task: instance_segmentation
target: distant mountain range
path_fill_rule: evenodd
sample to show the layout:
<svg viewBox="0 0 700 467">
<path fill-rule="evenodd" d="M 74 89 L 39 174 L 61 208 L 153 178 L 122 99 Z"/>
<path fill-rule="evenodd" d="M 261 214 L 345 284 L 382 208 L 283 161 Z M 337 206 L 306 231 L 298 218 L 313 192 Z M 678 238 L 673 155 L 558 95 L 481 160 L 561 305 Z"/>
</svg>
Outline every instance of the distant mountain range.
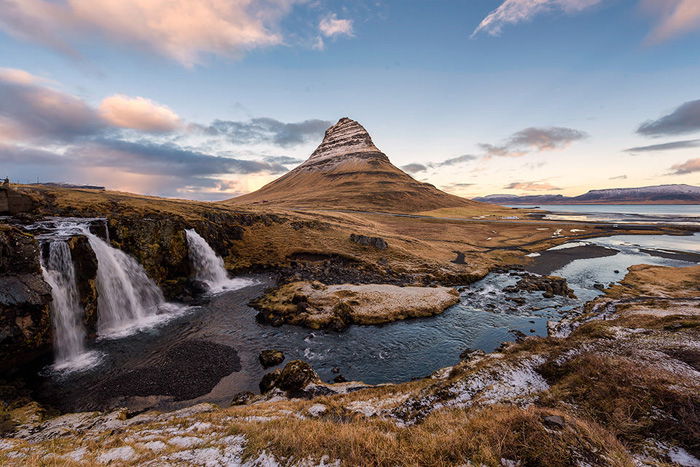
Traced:
<svg viewBox="0 0 700 467">
<path fill-rule="evenodd" d="M 700 187 L 684 184 L 663 185 L 634 188 L 619 188 L 592 190 L 579 196 L 571 197 L 560 195 L 530 195 L 522 196 L 502 194 L 495 194 L 482 197 L 473 198 L 474 201 L 503 205 L 570 204 L 700 204 Z"/>
</svg>

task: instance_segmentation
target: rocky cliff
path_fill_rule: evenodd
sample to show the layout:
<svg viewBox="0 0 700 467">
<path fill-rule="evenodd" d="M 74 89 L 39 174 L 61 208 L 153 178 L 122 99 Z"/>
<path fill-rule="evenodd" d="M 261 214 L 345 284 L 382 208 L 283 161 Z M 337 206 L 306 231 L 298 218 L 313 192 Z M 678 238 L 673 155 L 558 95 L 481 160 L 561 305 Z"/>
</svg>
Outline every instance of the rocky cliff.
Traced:
<svg viewBox="0 0 700 467">
<path fill-rule="evenodd" d="M 42 278 L 39 259 L 39 245 L 35 238 L 15 228 L 0 224 L 0 357 L 0 371 L 12 368 L 50 349 L 52 336 L 50 311 L 51 295 L 50 287 Z"/>
</svg>

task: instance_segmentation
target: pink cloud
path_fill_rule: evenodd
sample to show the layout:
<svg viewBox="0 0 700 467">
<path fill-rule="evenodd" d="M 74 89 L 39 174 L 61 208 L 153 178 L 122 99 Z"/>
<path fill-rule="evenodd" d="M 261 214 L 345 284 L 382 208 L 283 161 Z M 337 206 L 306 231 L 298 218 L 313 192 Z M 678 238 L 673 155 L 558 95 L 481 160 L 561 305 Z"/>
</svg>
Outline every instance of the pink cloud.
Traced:
<svg viewBox="0 0 700 467">
<path fill-rule="evenodd" d="M 277 29 L 278 22 L 301 0 L 62 0 L 57 1 L 41 0 L 5 0 L 0 11 L 0 28 L 17 37 L 41 43 L 68 53 L 76 54 L 73 45 L 82 36 L 93 37 L 95 32 L 110 40 L 149 49 L 189 67 L 199 64 L 205 54 L 214 54 L 229 57 L 236 57 L 252 49 L 280 44 L 284 41 Z"/>
<path fill-rule="evenodd" d="M 150 132 L 166 132 L 175 130 L 181 126 L 181 121 L 178 115 L 169 108 L 142 97 L 132 97 L 118 94 L 106 98 L 100 103 L 99 111 L 102 117 L 109 123 L 118 127 L 127 128 Z"/>
<path fill-rule="evenodd" d="M 642 9 L 655 18 L 657 22 L 649 37 L 650 43 L 658 43 L 700 28 L 700 3 L 696 0 L 642 0 Z"/>
<path fill-rule="evenodd" d="M 700 158 L 694 158 L 696 159 L 691 159 L 683 163 L 674 165 L 670 168 L 674 171 L 672 173 L 676 175 L 690 174 L 691 173 L 700 172 Z"/>
</svg>

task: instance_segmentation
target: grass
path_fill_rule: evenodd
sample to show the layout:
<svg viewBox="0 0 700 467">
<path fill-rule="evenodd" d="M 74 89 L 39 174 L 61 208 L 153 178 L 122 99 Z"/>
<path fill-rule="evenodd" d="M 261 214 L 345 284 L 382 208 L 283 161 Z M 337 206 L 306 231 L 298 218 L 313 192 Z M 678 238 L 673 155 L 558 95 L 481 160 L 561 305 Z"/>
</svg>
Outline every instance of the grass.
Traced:
<svg viewBox="0 0 700 467">
<path fill-rule="evenodd" d="M 252 457 L 264 449 L 279 458 L 296 459 L 312 458 L 318 461 L 320 452 L 332 459 L 341 459 L 346 465 L 392 466 L 442 466 L 463 464 L 467 462 L 492 466 L 501 466 L 501 459 L 515 459 L 525 466 L 536 465 L 569 466 L 583 460 L 593 465 L 606 465 L 627 466 L 633 464 L 622 445 L 602 429 L 594 424 L 565 415 L 566 425 L 561 429 L 550 429 L 544 423 L 544 416 L 563 414 L 558 411 L 531 407 L 526 409 L 509 406 L 492 406 L 469 411 L 461 409 L 443 410 L 431 415 L 421 424 L 407 427 L 399 427 L 387 420 L 366 418 L 358 416 L 340 421 L 336 415 L 312 420 L 285 419 L 253 424 L 233 424 L 229 431 L 234 434 L 243 434 L 248 438 L 247 453 Z"/>
</svg>

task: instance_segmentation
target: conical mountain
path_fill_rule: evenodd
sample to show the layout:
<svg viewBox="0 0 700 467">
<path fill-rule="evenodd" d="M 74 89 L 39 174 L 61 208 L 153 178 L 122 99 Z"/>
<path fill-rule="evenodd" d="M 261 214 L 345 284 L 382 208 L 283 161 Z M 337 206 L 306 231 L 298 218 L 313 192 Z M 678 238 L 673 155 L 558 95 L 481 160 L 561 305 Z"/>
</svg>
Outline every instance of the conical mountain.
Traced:
<svg viewBox="0 0 700 467">
<path fill-rule="evenodd" d="M 337 123 L 326 130 L 324 139 L 308 160 L 283 176 L 254 192 L 224 201 L 229 204 L 267 205 L 294 208 L 343 209 L 397 212 L 417 212 L 449 207 L 476 206 L 480 203 L 446 193 L 429 184 L 419 182 L 392 164 L 386 155 L 375 146 L 369 134 L 361 124 L 348 118 L 341 118 Z"/>
</svg>

